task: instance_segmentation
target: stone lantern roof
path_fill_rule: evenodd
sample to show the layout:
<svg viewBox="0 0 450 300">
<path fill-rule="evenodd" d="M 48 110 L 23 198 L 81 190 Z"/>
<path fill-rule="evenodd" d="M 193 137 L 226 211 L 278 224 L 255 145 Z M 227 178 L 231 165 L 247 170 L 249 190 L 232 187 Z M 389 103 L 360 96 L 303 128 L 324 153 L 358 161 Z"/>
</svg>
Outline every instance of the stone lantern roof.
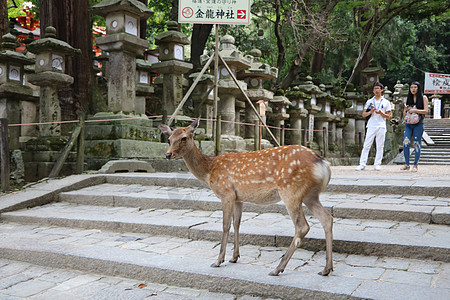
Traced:
<svg viewBox="0 0 450 300">
<path fill-rule="evenodd" d="M 257 49 L 252 49 L 250 52 L 250 56 L 246 57 L 250 59 L 251 64 L 249 69 L 245 69 L 238 74 L 240 80 L 247 77 L 259 78 L 265 80 L 269 80 L 278 77 L 278 69 L 267 64 L 260 62 L 260 57 L 261 59 L 262 54 L 261 50 Z"/>
<path fill-rule="evenodd" d="M 2 49 L 0 52 L 0 61 L 11 62 L 17 62 L 23 65 L 32 65 L 35 63 L 33 59 L 26 57 L 24 54 L 16 52 L 15 49 L 20 45 L 17 41 L 15 36 L 9 33 L 5 34 L 2 38 Z"/>
<path fill-rule="evenodd" d="M 243 70 L 249 68 L 251 64 L 250 60 L 243 55 L 237 48 L 235 45 L 235 39 L 229 35 L 224 35 L 220 41 L 219 52 L 225 62 L 231 67 L 233 66 L 237 71 Z"/>
<path fill-rule="evenodd" d="M 270 103 L 276 104 L 277 105 L 281 105 L 288 106 L 292 105 L 288 98 L 282 95 L 276 95 L 276 97 L 275 95 L 271 101 L 270 99 Z"/>
<path fill-rule="evenodd" d="M 56 28 L 50 26 L 45 29 L 45 37 L 35 41 L 27 45 L 28 50 L 34 53 L 41 53 L 47 51 L 52 51 L 61 53 L 69 55 L 81 54 L 81 50 L 74 48 L 64 41 L 56 39 Z"/>
<path fill-rule="evenodd" d="M 179 31 L 178 30 L 178 23 L 174 21 L 169 21 L 167 24 L 167 29 L 169 30 L 159 33 L 155 38 L 155 44 L 160 45 L 158 44 L 165 43 L 176 43 L 185 45 L 190 44 L 190 42 L 187 36 L 183 33 Z"/>
<path fill-rule="evenodd" d="M 109 13 L 118 11 L 129 12 L 137 15 L 142 18 L 146 17 L 147 18 L 153 14 L 153 11 L 147 8 L 147 6 L 141 2 L 137 0 L 104 0 L 97 4 L 92 7 L 92 12 L 97 15 L 105 17 Z"/>
<path fill-rule="evenodd" d="M 369 63 L 369 66 L 359 72 L 367 76 L 370 76 L 370 74 L 376 74 L 380 76 L 384 75 L 384 71 L 380 66 L 376 64 L 375 60 L 371 59 Z"/>
<path fill-rule="evenodd" d="M 308 75 L 305 79 L 307 80 L 303 82 L 298 85 L 300 91 L 311 94 L 318 94 L 322 93 L 318 86 L 314 85 L 314 84 L 312 81 L 312 77 Z"/>
</svg>

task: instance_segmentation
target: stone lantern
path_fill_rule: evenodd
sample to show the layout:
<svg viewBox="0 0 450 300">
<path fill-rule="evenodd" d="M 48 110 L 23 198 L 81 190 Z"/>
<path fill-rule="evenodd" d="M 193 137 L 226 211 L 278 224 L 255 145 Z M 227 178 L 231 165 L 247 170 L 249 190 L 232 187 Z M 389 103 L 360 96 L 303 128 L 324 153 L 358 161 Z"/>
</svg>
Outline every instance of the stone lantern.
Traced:
<svg viewBox="0 0 450 300">
<path fill-rule="evenodd" d="M 323 93 L 317 94 L 317 105 L 320 109 L 319 113 L 315 114 L 315 127 L 317 130 L 316 136 L 320 149 L 322 149 L 325 154 L 328 149 L 328 140 L 329 122 L 334 121 L 335 117 L 331 112 L 331 106 L 332 98 L 331 94 L 325 92 L 325 86 L 326 85 L 322 84 L 319 86 Z"/>
<path fill-rule="evenodd" d="M 192 93 L 192 98 L 194 102 L 194 116 L 201 116 L 207 120 L 201 122 L 201 128 L 205 128 L 205 132 L 207 139 L 211 139 L 213 135 L 213 110 L 214 98 L 213 91 L 214 75 L 204 74 L 199 80 L 197 85 Z M 198 77 L 199 73 L 194 73 L 189 76 L 193 81 Z"/>
<path fill-rule="evenodd" d="M 101 50 L 109 52 L 109 68 L 110 72 L 107 72 L 108 92 L 108 109 L 112 112 L 120 112 L 131 113 L 135 112 L 136 76 L 136 55 L 143 55 L 144 51 L 149 45 L 148 41 L 140 38 L 140 20 L 147 18 L 154 13 L 148 9 L 143 3 L 135 0 L 104 0 L 92 7 L 92 13 L 105 17 L 106 29 L 106 35 L 101 37 L 96 38 L 96 44 Z"/>
<path fill-rule="evenodd" d="M 288 107 L 292 105 L 292 104 L 287 97 L 280 95 L 276 95 L 278 96 L 274 96 L 270 103 L 272 106 L 273 111 L 270 115 L 271 119 L 274 120 L 274 126 L 281 127 L 281 130 L 276 128 L 274 134 L 280 145 L 284 145 L 284 141 L 283 130 L 285 124 L 285 120 L 289 118 L 289 114 L 287 112 Z"/>
<path fill-rule="evenodd" d="M 366 129 L 366 122 L 367 122 L 366 118 L 362 117 L 362 115 L 366 101 L 369 100 L 364 95 L 360 93 L 356 93 L 354 100 L 356 100 L 356 107 L 355 126 L 355 130 L 357 135 L 361 134 L 361 138 L 363 142 L 364 141 Z"/>
<path fill-rule="evenodd" d="M 225 66 L 219 61 L 219 70 L 218 93 L 220 100 L 218 104 L 218 115 L 221 115 L 223 121 L 228 121 L 221 124 L 221 131 L 223 136 L 221 140 L 224 145 L 223 149 L 226 151 L 242 151 L 246 149 L 246 144 L 244 139 L 235 135 L 236 131 L 234 122 L 236 121 L 236 98 L 242 93 L 234 81 Z M 224 35 L 220 41 L 219 52 L 222 57 L 235 76 L 240 71 L 249 68 L 251 65 L 250 60 L 243 55 L 237 48 L 235 45 L 235 39 L 229 35 Z M 243 81 L 238 81 L 244 91 L 247 90 L 247 84 Z"/>
<path fill-rule="evenodd" d="M 330 143 L 334 143 L 336 146 L 341 147 L 342 151 L 344 151 L 344 144 L 343 146 L 344 140 L 344 127 L 346 127 L 348 123 L 348 119 L 345 114 L 345 109 L 351 106 L 352 105 L 350 101 L 342 97 L 337 97 L 335 96 L 333 100 L 333 106 L 334 110 L 333 114 L 335 115 L 336 119 L 334 123 L 336 132 L 335 137 L 335 141 L 330 141 Z"/>
<path fill-rule="evenodd" d="M 308 95 L 310 95 L 310 99 L 305 103 L 305 107 L 308 111 L 309 115 L 308 116 L 308 126 L 307 141 L 313 148 L 314 138 L 314 122 L 315 116 L 321 109 L 317 104 L 316 95 L 322 93 L 318 86 L 314 85 L 312 81 L 312 77 L 308 75 L 305 81 L 299 84 L 299 89 L 304 92 Z"/>
<path fill-rule="evenodd" d="M 193 65 L 185 61 L 184 46 L 190 44 L 190 42 L 186 35 L 178 31 L 178 23 L 174 21 L 169 21 L 167 24 L 167 31 L 158 34 L 155 38 L 155 44 L 159 46 L 159 62 L 152 65 L 153 70 L 163 75 L 163 107 L 170 116 L 176 109 L 183 98 L 183 83 L 184 79 L 183 75 L 192 69 Z"/>
<path fill-rule="evenodd" d="M 19 44 L 16 39 L 12 34 L 7 34 L 2 37 L 2 49 L 0 52 L 0 118 L 6 118 L 10 124 L 17 124 L 21 123 L 21 101 L 31 99 L 33 93 L 31 88 L 24 85 L 24 66 L 34 64 L 34 60 L 27 57 L 23 53 L 18 53 L 14 50 Z M 19 139 L 21 131 L 21 126 L 15 126 L 9 128 L 8 132 L 9 136 L 9 145 L 11 150 L 19 149 Z"/>
<path fill-rule="evenodd" d="M 395 106 L 396 107 L 402 107 L 404 104 L 404 102 L 402 98 L 401 93 L 402 90 L 404 85 L 399 82 L 401 81 L 397 81 L 397 82 L 394 86 L 394 91 L 392 94 L 392 102 Z M 401 119 L 402 118 L 403 110 L 402 108 L 396 110 L 393 117 L 397 119 Z"/>
<path fill-rule="evenodd" d="M 346 115 L 347 120 L 346 124 L 344 128 L 344 134 L 343 138 L 346 145 L 355 145 L 357 141 L 356 138 L 356 118 L 359 117 L 357 109 L 357 100 L 359 97 L 353 85 L 354 84 L 350 84 L 344 97 L 351 103 L 344 111 L 345 117 Z"/>
<path fill-rule="evenodd" d="M 278 69 L 271 67 L 267 64 L 262 63 L 261 61 L 262 52 L 258 49 L 252 49 L 248 58 L 250 59 L 251 65 L 249 69 L 245 69 L 239 72 L 238 73 L 238 79 L 244 80 L 247 84 L 247 91 L 246 91 L 248 98 L 252 101 L 254 106 L 257 107 L 256 103 L 261 100 L 265 101 L 269 101 L 273 99 L 273 93 L 263 88 L 264 81 L 278 77 Z M 255 124 L 255 122 L 259 120 L 249 103 L 245 102 L 245 122 L 251 124 Z M 247 143 L 254 143 L 255 127 L 253 126 L 245 126 L 245 138 L 248 139 Z"/>
<path fill-rule="evenodd" d="M 45 37 L 35 41 L 27 45 L 27 49 L 36 55 L 35 70 L 35 74 L 31 74 L 27 77 L 29 82 L 40 87 L 40 94 L 39 119 L 40 123 L 55 122 L 61 122 L 61 111 L 57 91 L 58 87 L 70 85 L 74 82 L 72 77 L 64 73 L 65 69 L 65 56 L 80 54 L 80 50 L 74 48 L 65 42 L 60 40 L 56 39 L 56 29 L 50 26 L 45 29 Z M 39 125 L 40 137 L 59 137 L 61 133 L 61 127 L 59 123 L 52 124 L 43 124 Z"/>
<path fill-rule="evenodd" d="M 151 75 L 152 67 L 151 63 L 143 59 L 136 59 L 136 79 L 137 83 L 136 90 L 136 99 L 135 110 L 136 114 L 145 115 L 146 109 L 146 97 L 147 97 L 154 93 L 154 88 L 151 82 Z"/>
<path fill-rule="evenodd" d="M 286 92 L 286 97 L 291 101 L 292 105 L 289 107 L 288 112 L 290 116 L 290 127 L 294 130 L 289 131 L 290 135 L 290 140 L 291 144 L 302 144 L 302 120 L 307 118 L 308 111 L 305 107 L 305 101 L 309 101 L 312 97 L 301 91 L 298 86 L 294 86 L 291 90 Z"/>
<path fill-rule="evenodd" d="M 365 93 L 371 95 L 373 90 L 373 84 L 378 81 L 379 81 L 380 76 L 384 76 L 384 71 L 373 59 L 369 61 L 369 66 L 364 69 L 360 71 L 362 76 L 366 79 L 366 83 L 363 87 Z"/>
</svg>

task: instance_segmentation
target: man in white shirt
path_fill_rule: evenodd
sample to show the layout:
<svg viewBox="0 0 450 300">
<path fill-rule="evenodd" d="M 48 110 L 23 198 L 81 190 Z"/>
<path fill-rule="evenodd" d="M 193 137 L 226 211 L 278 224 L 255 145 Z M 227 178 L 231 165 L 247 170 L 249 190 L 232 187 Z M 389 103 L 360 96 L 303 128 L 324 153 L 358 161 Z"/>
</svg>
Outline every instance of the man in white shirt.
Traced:
<svg viewBox="0 0 450 300">
<path fill-rule="evenodd" d="M 374 168 L 376 171 L 380 171 L 383 156 L 385 137 L 387 130 L 385 121 L 391 117 L 391 103 L 382 96 L 384 86 L 380 82 L 376 82 L 373 87 L 374 97 L 368 100 L 365 104 L 362 116 L 367 118 L 370 114 L 370 118 L 367 123 L 367 132 L 366 132 L 364 144 L 360 159 L 360 163 L 356 170 L 360 171 L 365 169 L 369 152 L 375 138 L 376 141 L 376 155 L 374 163 Z"/>
</svg>

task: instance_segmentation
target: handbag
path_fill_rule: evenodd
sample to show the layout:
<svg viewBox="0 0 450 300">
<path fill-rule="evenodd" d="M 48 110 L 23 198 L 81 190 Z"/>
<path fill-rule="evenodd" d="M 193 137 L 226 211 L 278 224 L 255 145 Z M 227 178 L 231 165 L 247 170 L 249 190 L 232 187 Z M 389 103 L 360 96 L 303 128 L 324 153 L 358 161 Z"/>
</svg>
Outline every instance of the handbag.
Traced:
<svg viewBox="0 0 450 300">
<path fill-rule="evenodd" d="M 416 124 L 420 122 L 421 118 L 420 114 L 417 113 L 413 113 L 407 112 L 404 118 L 406 124 Z M 416 106 L 413 106 L 413 108 L 416 108 Z"/>
</svg>

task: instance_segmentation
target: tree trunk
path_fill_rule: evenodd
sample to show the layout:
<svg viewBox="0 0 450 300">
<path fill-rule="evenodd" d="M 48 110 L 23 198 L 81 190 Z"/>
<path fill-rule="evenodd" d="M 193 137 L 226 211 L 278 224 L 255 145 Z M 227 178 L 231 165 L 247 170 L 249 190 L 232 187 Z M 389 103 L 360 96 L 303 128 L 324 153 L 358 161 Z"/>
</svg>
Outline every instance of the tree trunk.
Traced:
<svg viewBox="0 0 450 300">
<path fill-rule="evenodd" d="M 7 0 L 0 0 L 0 38 L 4 35 L 9 32 L 9 22 L 7 8 Z M 0 44 L 0 50 L 1 48 L 1 42 Z"/>
<path fill-rule="evenodd" d="M 57 38 L 65 41 L 73 47 L 81 49 L 82 55 L 66 58 L 66 74 L 74 77 L 74 84 L 70 86 L 59 89 L 62 120 L 72 120 L 77 118 L 78 112 L 83 111 L 88 111 L 91 98 L 90 87 L 93 82 L 92 51 L 92 42 L 91 23 L 89 15 L 89 0 L 81 0 L 77 1 L 65 0 L 40 0 L 40 9 L 41 32 L 44 33 L 47 26 L 52 26 L 56 28 Z"/>
<path fill-rule="evenodd" d="M 319 73 L 322 71 L 322 67 L 324 58 L 324 54 L 323 47 L 321 47 L 318 51 L 314 51 L 314 54 L 312 62 L 311 70 L 312 74 Z"/>
<path fill-rule="evenodd" d="M 211 32 L 213 25 L 211 24 L 194 24 L 193 28 L 191 44 L 191 63 L 193 64 L 193 68 L 191 72 L 192 73 L 199 71 L 201 68 L 200 60 L 200 56 L 202 55 L 206 45 L 206 43 Z"/>
<path fill-rule="evenodd" d="M 279 88 L 285 90 L 291 85 L 292 81 L 294 81 L 296 77 L 297 76 L 306 54 L 314 42 L 316 38 L 314 35 L 312 35 L 303 43 L 302 43 L 301 47 L 296 56 L 288 72 L 288 73 L 283 79 L 279 85 Z"/>
<path fill-rule="evenodd" d="M 277 69 L 281 71 L 285 63 L 285 49 L 283 41 L 283 37 L 280 29 L 281 23 L 280 25 L 281 19 L 281 11 L 280 13 L 281 5 L 281 1 L 277 0 L 275 4 L 276 16 L 275 25 L 274 23 L 275 34 L 277 42 L 278 53 L 277 60 Z"/>
</svg>

